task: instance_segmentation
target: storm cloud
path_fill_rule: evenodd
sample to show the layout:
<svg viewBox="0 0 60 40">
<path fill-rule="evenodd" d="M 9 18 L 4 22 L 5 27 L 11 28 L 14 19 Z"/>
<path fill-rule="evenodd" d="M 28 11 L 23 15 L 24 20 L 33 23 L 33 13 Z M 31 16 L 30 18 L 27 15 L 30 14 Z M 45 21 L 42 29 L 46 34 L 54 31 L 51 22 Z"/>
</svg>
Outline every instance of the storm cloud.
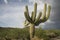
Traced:
<svg viewBox="0 0 60 40">
<path fill-rule="evenodd" d="M 51 14 L 50 14 L 50 17 L 49 19 L 51 22 L 46 22 L 44 26 L 45 29 L 60 29 L 60 4 L 59 3 L 60 3 L 60 0 L 45 0 L 45 1 L 43 1 L 44 3 L 48 3 L 49 5 L 51 5 L 52 8 L 51 8 Z M 53 22 L 53 23 L 52 23 Z"/>
</svg>

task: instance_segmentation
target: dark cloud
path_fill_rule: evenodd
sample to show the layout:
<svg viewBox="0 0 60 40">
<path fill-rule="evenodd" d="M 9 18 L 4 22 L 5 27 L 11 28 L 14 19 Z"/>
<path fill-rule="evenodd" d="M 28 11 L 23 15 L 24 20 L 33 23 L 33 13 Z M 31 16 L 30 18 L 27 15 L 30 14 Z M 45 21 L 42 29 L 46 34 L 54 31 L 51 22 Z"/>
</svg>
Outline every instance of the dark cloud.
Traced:
<svg viewBox="0 0 60 40">
<path fill-rule="evenodd" d="M 50 20 L 53 22 L 55 23 L 52 23 L 46 22 L 45 25 L 45 29 L 60 29 L 60 0 L 46 0 L 43 2 L 45 2 L 51 5 L 52 9 L 51 7 L 51 11 Z"/>
<path fill-rule="evenodd" d="M 45 23 L 43 30 L 44 29 L 60 29 L 60 23 L 56 23 L 58 22 L 54 23 Z"/>
<path fill-rule="evenodd" d="M 4 4 L 4 0 L 0 0 L 0 4 Z"/>
</svg>

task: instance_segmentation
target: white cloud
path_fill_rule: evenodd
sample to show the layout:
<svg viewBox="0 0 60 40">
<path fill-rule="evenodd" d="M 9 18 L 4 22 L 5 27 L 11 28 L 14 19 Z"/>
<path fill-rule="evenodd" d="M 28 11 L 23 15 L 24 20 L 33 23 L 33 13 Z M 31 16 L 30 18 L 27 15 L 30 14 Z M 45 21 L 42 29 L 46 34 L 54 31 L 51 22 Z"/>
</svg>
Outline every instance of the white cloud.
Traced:
<svg viewBox="0 0 60 40">
<path fill-rule="evenodd" d="M 9 2 L 6 0 L 3 1 L 7 4 Z"/>
<path fill-rule="evenodd" d="M 2 7 L 3 10 L 3 15 L 0 16 L 0 22 L 2 22 L 6 24 L 6 27 L 12 27 L 13 26 L 13 27 L 20 27 L 20 26 L 23 27 L 22 23 L 23 24 L 23 21 L 24 21 L 24 6 L 21 7 L 20 5 L 19 7 L 11 7 L 11 6 L 9 6 L 7 7 L 6 5 L 4 8 Z M 0 25 L 0 26 L 3 26 L 4 27 L 4 24 L 3 25 Z M 1 24 L 1 23 L 0 24 Z"/>
<path fill-rule="evenodd" d="M 34 2 L 34 0 L 29 0 L 29 2 Z"/>
<path fill-rule="evenodd" d="M 39 4 L 38 2 L 37 10 L 39 11 L 40 10 L 41 12 L 44 6 L 44 4 L 41 0 Z"/>
<path fill-rule="evenodd" d="M 47 23 L 56 23 L 54 21 L 48 20 L 47 19 Z"/>
</svg>

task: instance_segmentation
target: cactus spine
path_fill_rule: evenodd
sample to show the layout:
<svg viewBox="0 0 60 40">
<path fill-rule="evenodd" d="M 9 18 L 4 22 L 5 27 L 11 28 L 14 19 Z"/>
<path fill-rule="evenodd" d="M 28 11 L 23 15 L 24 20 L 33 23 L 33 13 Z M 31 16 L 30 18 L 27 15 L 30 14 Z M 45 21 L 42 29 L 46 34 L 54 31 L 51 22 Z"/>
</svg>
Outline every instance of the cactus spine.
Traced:
<svg viewBox="0 0 60 40">
<path fill-rule="evenodd" d="M 30 38 L 32 39 L 34 36 L 35 30 L 35 26 L 36 26 L 43 22 L 47 21 L 47 19 L 48 19 L 50 14 L 51 6 L 49 5 L 47 9 L 47 4 L 45 2 L 44 6 L 43 15 L 42 12 L 39 12 L 39 14 L 36 18 L 37 8 L 37 3 L 35 3 L 34 6 L 34 11 L 32 11 L 31 18 L 29 15 L 28 6 L 25 7 L 25 11 L 24 14 L 26 19 L 25 24 L 29 24 L 28 25 L 30 24 Z"/>
</svg>

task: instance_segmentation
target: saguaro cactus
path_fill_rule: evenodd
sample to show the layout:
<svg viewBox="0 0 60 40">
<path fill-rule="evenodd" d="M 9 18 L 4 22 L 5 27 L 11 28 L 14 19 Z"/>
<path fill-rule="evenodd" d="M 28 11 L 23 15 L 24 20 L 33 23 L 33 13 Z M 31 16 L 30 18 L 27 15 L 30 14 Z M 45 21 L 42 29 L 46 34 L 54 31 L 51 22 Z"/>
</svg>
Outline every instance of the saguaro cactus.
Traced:
<svg viewBox="0 0 60 40">
<path fill-rule="evenodd" d="M 29 12 L 27 4 L 25 7 L 25 11 L 24 14 L 26 19 L 25 22 L 26 25 L 29 25 L 30 23 L 30 38 L 33 38 L 34 36 L 35 30 L 35 26 L 38 26 L 39 24 L 44 22 L 48 20 L 46 19 L 48 19 L 50 14 L 51 6 L 49 5 L 47 9 L 47 4 L 45 2 L 44 7 L 44 8 L 43 12 L 39 12 L 39 14 L 36 18 L 37 8 L 37 3 L 35 3 L 34 6 L 34 12 L 33 10 L 31 16 L 29 16 Z"/>
</svg>

